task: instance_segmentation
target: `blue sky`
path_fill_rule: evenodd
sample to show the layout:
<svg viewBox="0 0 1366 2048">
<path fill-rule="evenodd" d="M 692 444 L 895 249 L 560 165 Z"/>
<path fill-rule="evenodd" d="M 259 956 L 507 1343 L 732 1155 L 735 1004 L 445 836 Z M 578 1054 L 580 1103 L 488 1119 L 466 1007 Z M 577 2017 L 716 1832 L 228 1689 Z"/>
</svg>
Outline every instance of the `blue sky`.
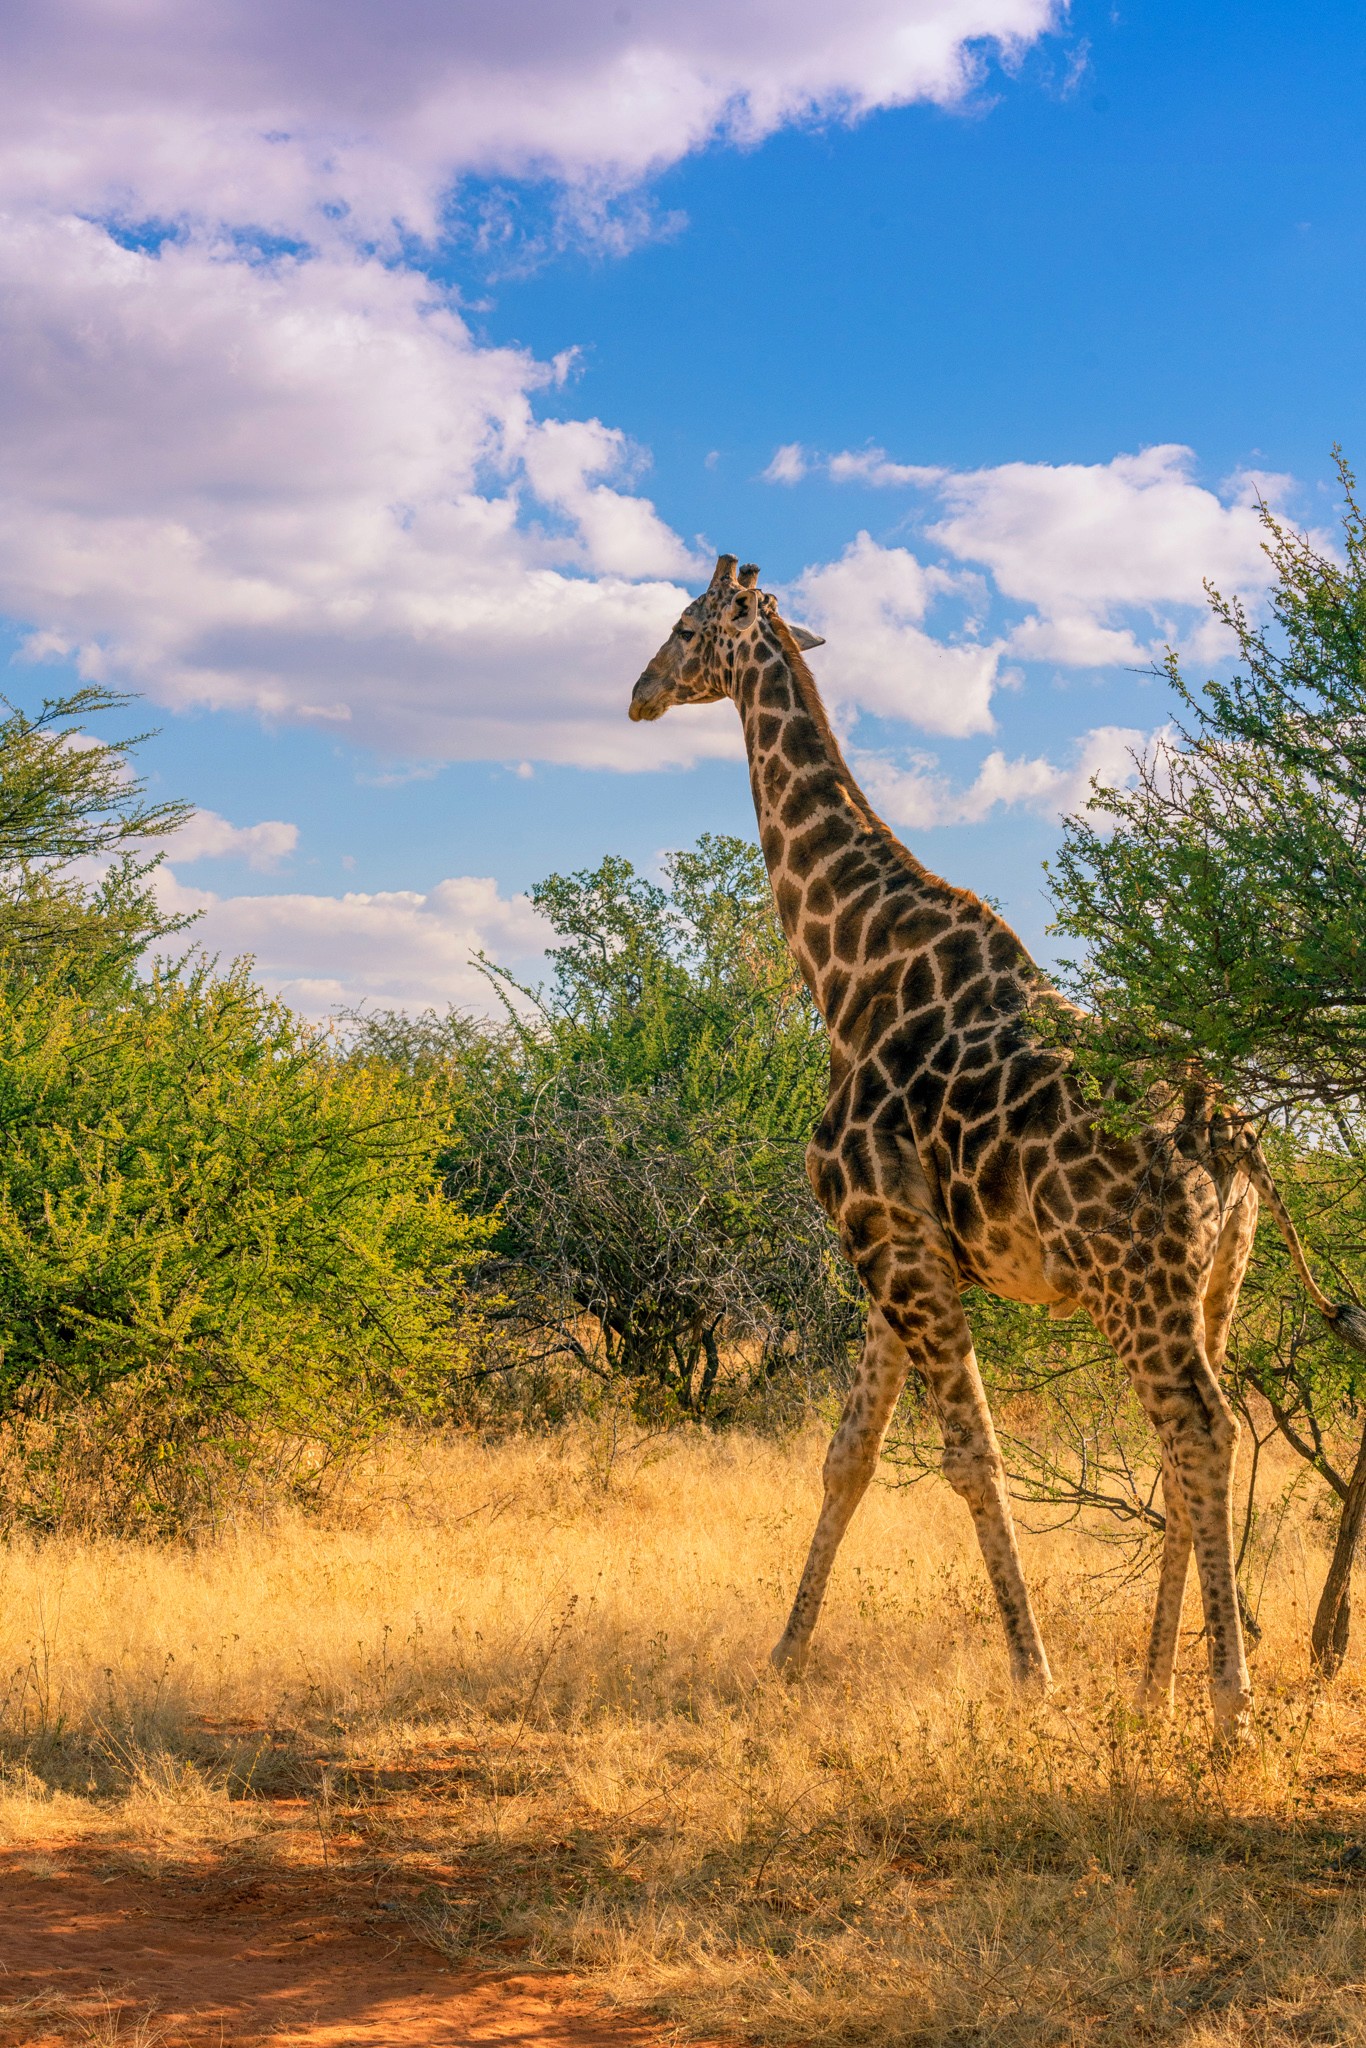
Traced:
<svg viewBox="0 0 1366 2048">
<path fill-rule="evenodd" d="M 7 8 L 16 42 L 0 171 L 9 478 L 0 489 L 0 602 L 9 616 L 7 693 L 26 704 L 83 671 L 145 692 L 152 775 L 204 813 L 170 857 L 167 891 L 204 911 L 206 943 L 258 954 L 264 974 L 304 1006 L 478 999 L 472 946 L 528 964 L 541 935 L 520 894 L 540 875 L 622 851 L 649 868 L 662 848 L 753 822 L 730 708 L 641 730 L 624 722 L 631 681 L 716 548 L 755 558 L 791 610 L 828 633 L 815 665 L 858 769 L 907 841 L 934 867 L 995 896 L 1045 953 L 1040 866 L 1092 769 L 1114 776 L 1168 708 L 1143 666 L 1172 638 L 1198 673 L 1223 659 L 1199 600 L 1203 574 L 1258 597 L 1257 492 L 1306 525 L 1332 524 L 1331 443 L 1362 456 L 1366 294 L 1362 10 L 1240 6 L 1049 7 L 1046 0 L 855 0 L 829 28 L 818 7 L 497 7 L 230 5 L 162 9 L 131 49 L 109 0 L 38 9 Z"/>
</svg>

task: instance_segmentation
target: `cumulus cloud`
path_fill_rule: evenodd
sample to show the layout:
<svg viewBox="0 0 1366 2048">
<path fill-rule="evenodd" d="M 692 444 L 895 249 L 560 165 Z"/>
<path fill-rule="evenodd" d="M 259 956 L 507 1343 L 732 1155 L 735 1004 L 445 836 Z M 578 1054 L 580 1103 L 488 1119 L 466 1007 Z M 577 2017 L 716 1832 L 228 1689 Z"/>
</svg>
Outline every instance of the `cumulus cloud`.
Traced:
<svg viewBox="0 0 1366 2048">
<path fill-rule="evenodd" d="M 749 143 L 794 120 L 847 117 L 919 99 L 950 105 L 970 92 L 986 42 L 1009 58 L 1053 23 L 1057 0 L 854 0 L 836 23 L 810 0 L 735 10 L 717 0 L 637 0 L 631 9 L 566 9 L 543 0 L 397 1 L 381 10 L 364 0 L 10 0 L 0 92 L 0 415 L 8 459 L 0 491 L 0 609 L 30 625 L 29 656 L 74 655 L 84 675 L 129 683 L 172 705 L 231 706 L 326 723 L 391 755 L 524 757 L 640 768 L 738 750 L 733 723 L 718 712 L 630 731 L 624 694 L 680 608 L 695 559 L 641 489 L 643 458 L 610 423 L 543 415 L 563 366 L 476 340 L 454 301 L 415 267 L 413 237 L 459 241 L 459 180 L 470 172 L 561 180 L 580 215 L 717 136 Z"/>
<path fill-rule="evenodd" d="M 642 578 L 697 574 L 703 567 L 660 518 L 649 501 L 610 486 L 603 478 L 630 480 L 643 464 L 643 453 L 632 449 L 625 435 L 594 420 L 551 420 L 530 426 L 518 448 L 526 477 L 537 498 L 567 515 L 578 538 L 585 566 L 600 574 Z"/>
<path fill-rule="evenodd" d="M 1193 480 L 1194 452 L 1180 445 L 1161 445 L 1101 465 L 1012 463 L 943 477 L 937 485 L 947 515 L 930 527 L 930 536 L 962 560 L 987 565 L 1001 593 L 1030 605 L 1038 616 L 1023 627 L 1024 652 L 1030 638 L 1053 659 L 1084 664 L 1125 658 L 1133 642 L 1124 631 L 1123 614 L 1144 612 L 1162 639 L 1180 637 L 1179 610 L 1205 610 L 1204 580 L 1254 596 L 1266 586 L 1269 573 L 1255 504 L 1241 491 L 1231 504 Z"/>
<path fill-rule="evenodd" d="M 552 0 L 388 0 L 184 0 L 12 0 L 6 11 L 6 60 L 0 79 L 0 189 L 39 203 L 248 222 L 284 233 L 312 232 L 324 207 L 365 235 L 393 226 L 435 234 L 444 192 L 462 171 L 541 175 L 616 188 L 643 178 L 718 136 L 750 143 L 795 120 L 850 117 L 919 100 L 953 105 L 972 90 L 984 42 L 1010 58 L 1057 21 L 1059 0 L 849 0 L 836 16 L 813 0 L 765 0 L 737 9 L 722 0 L 636 0 L 630 8 L 567 7 Z"/>
<path fill-rule="evenodd" d="M 532 400 L 554 388 L 556 370 L 521 351 L 477 344 L 453 303 L 415 272 L 345 254 L 246 264 L 230 246 L 195 238 L 151 252 L 120 247 L 95 223 L 69 220 L 0 226 L 0 422 L 8 457 L 0 488 L 0 609 L 34 625 L 30 656 L 74 653 L 85 676 L 130 682 L 172 705 L 200 704 L 329 723 L 391 755 L 544 759 L 640 767 L 737 749 L 734 727 L 713 713 L 640 731 L 624 719 L 629 686 L 680 610 L 692 557 L 636 488 L 642 458 L 602 422 L 536 419 Z"/>
<path fill-rule="evenodd" d="M 1195 453 L 1183 445 L 1165 444 L 1096 464 L 1008 463 L 965 472 L 895 461 L 879 447 L 820 456 L 796 443 L 778 451 L 768 476 L 794 482 L 816 472 L 834 482 L 915 491 L 925 509 L 928 540 L 961 562 L 987 570 L 999 595 L 1027 609 L 1010 630 L 1005 649 L 1016 658 L 1085 667 L 1148 663 L 1170 643 L 1198 658 L 1216 659 L 1229 651 L 1226 637 L 1208 615 L 1205 581 L 1255 602 L 1270 581 L 1258 508 L 1285 500 L 1294 480 L 1271 472 L 1239 471 L 1215 491 L 1195 481 Z"/>
<path fill-rule="evenodd" d="M 990 751 L 970 784 L 956 787 L 929 757 L 903 767 L 879 754 L 855 755 L 855 761 L 869 794 L 893 825 L 922 830 L 944 825 L 981 823 L 997 809 L 1018 807 L 1048 818 L 1058 818 L 1086 804 L 1093 779 L 1110 786 L 1123 786 L 1133 776 L 1135 754 L 1141 754 L 1147 742 L 1138 729 L 1109 726 L 1093 729 L 1074 745 L 1072 762 L 1060 766 L 1043 757 L 1008 758 L 1001 749 Z"/>
<path fill-rule="evenodd" d="M 179 864 L 226 857 L 242 859 L 255 870 L 268 871 L 279 867 L 296 848 L 300 832 L 296 824 L 280 820 L 269 820 L 245 827 L 236 826 L 216 812 L 198 809 L 170 838 L 159 843 L 169 859 Z"/>
<path fill-rule="evenodd" d="M 957 640 L 943 640 L 925 630 L 926 611 L 938 598 L 973 596 L 971 580 L 922 563 L 905 548 L 884 548 L 862 531 L 836 562 L 806 569 L 789 594 L 794 616 L 823 633 L 828 644 L 813 661 L 835 711 L 862 711 L 912 722 L 926 731 L 961 737 L 992 730 L 992 696 L 999 683 L 1003 642 L 983 642 L 969 633 Z"/>
<path fill-rule="evenodd" d="M 340 896 L 298 893 L 221 895 L 185 884 L 170 868 L 157 872 L 158 895 L 166 911 L 200 913 L 190 935 L 197 945 L 226 961 L 244 955 L 254 956 L 258 980 L 303 1012 L 321 1017 L 362 1004 L 415 1009 L 453 1005 L 484 1011 L 495 1007 L 487 982 L 474 962 L 478 952 L 532 972 L 552 937 L 527 895 L 501 896 L 493 879 L 473 877 L 448 878 L 428 891 L 351 892 Z"/>
</svg>

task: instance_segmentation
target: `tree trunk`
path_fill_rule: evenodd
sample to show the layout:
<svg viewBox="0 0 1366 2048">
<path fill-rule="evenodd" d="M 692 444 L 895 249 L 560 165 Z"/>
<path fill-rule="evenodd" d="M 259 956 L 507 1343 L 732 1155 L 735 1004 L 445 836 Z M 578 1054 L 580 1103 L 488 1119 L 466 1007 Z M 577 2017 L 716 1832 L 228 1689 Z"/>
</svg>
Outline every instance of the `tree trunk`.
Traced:
<svg viewBox="0 0 1366 2048">
<path fill-rule="evenodd" d="M 714 1333 L 710 1330 L 702 1332 L 701 1343 L 706 1359 L 706 1366 L 697 1402 L 697 1411 L 703 1415 L 707 1412 L 719 1372 L 719 1352 Z"/>
<path fill-rule="evenodd" d="M 700 1342 L 690 1337 L 685 1352 L 676 1339 L 672 1341 L 671 1346 L 676 1364 L 676 1396 L 680 1407 L 686 1412 L 695 1412 L 700 1405 L 694 1395 L 694 1382 L 698 1363 L 703 1354 Z"/>
<path fill-rule="evenodd" d="M 1311 1644 L 1314 1663 L 1325 1677 L 1335 1677 L 1347 1654 L 1351 1616 L 1351 1577 L 1366 1512 L 1366 1424 L 1343 1502 L 1339 1529 L 1328 1574 L 1313 1622 Z"/>
</svg>

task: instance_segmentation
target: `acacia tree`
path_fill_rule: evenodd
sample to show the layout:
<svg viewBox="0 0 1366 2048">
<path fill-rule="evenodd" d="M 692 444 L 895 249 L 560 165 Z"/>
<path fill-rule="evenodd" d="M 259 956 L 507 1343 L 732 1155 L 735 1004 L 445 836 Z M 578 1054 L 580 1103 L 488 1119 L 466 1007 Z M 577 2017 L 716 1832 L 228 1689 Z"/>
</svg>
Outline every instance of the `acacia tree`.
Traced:
<svg viewBox="0 0 1366 2048">
<path fill-rule="evenodd" d="M 502 1263 L 488 1268 L 524 1325 L 652 1399 L 661 1392 L 686 1410 L 708 1412 L 716 1394 L 723 1343 L 749 1345 L 760 1380 L 793 1371 L 808 1382 L 838 1368 L 862 1321 L 859 1301 L 805 1177 L 804 1149 L 825 1094 L 828 1060 L 824 1031 L 786 950 L 759 850 L 738 838 L 704 836 L 694 848 L 670 855 L 661 887 L 615 856 L 580 874 L 548 877 L 532 894 L 558 934 L 548 987 L 531 990 L 492 970 L 508 1001 L 504 1031 L 458 1057 L 463 1095 L 447 1182 L 459 1202 L 499 1216 Z M 584 1322 L 601 1333 L 600 1354 L 582 1341 Z"/>
<path fill-rule="evenodd" d="M 1339 1670 L 1349 1647 L 1352 1575 L 1366 1523 L 1366 1361 L 1337 1340 L 1308 1302 L 1278 1231 L 1261 1231 L 1240 1299 L 1231 1357 L 1234 1385 L 1253 1389 L 1267 1402 L 1281 1435 L 1328 1486 L 1339 1512 L 1329 1567 L 1312 1625 L 1311 1646 L 1316 1663 L 1329 1676 Z M 1366 1287 L 1366 1133 L 1356 1115 L 1339 1109 L 1328 1124 L 1269 1134 L 1266 1145 L 1279 1185 L 1302 1237 L 1349 1290 Z"/>
<path fill-rule="evenodd" d="M 0 721 L 0 956 L 8 972 L 47 973 L 56 959 L 69 960 L 86 986 L 127 972 L 150 943 L 183 928 L 188 920 L 162 915 L 147 881 L 157 861 L 146 852 L 147 841 L 169 834 L 188 819 L 192 807 L 175 801 L 147 801 L 145 783 L 132 771 L 132 753 L 146 733 L 108 742 L 91 737 L 86 724 L 92 716 L 121 708 L 128 699 L 101 688 L 89 687 L 45 702 L 35 716 L 10 706 Z M 79 877 L 79 862 L 108 861 L 103 880 L 93 887 Z"/>
<path fill-rule="evenodd" d="M 1065 977 L 1082 1010 L 1047 1015 L 1043 1028 L 1071 1043 L 1104 1117 L 1135 1116 L 1154 1083 L 1180 1089 L 1196 1067 L 1273 1136 L 1282 1182 L 1312 1255 L 1353 1280 L 1366 1218 L 1359 1196 L 1366 1160 L 1366 529 L 1351 471 L 1337 455 L 1344 502 L 1338 554 L 1261 510 L 1273 580 L 1266 624 L 1255 624 L 1242 602 L 1209 588 L 1211 610 L 1237 641 L 1235 674 L 1193 691 L 1171 651 L 1164 666 L 1176 702 L 1172 733 L 1138 761 L 1133 788 L 1097 788 L 1083 815 L 1069 819 L 1051 876 L 1058 932 L 1087 948 Z M 1343 1503 L 1336 1548 L 1312 1637 L 1322 1667 L 1335 1670 L 1346 1650 L 1351 1569 L 1366 1516 L 1366 1437 L 1342 1450 L 1342 1422 L 1355 1418 L 1359 1360 L 1307 1317 L 1280 1247 L 1264 1232 L 1247 1290 L 1235 1361 L 1268 1400 L 1287 1442 L 1321 1474 Z"/>
<path fill-rule="evenodd" d="M 1241 601 L 1209 589 L 1213 614 L 1236 638 L 1239 665 L 1232 679 L 1191 690 L 1170 650 L 1164 668 L 1175 699 L 1174 730 L 1139 761 L 1132 789 L 1097 788 L 1083 815 L 1066 820 L 1062 850 L 1051 870 L 1057 932 L 1087 948 L 1068 977 L 1087 1014 L 1079 1054 L 1097 1081 L 1130 1087 L 1136 1077 L 1182 1078 L 1193 1059 L 1241 1104 L 1265 1111 L 1355 1103 L 1366 1093 L 1366 531 L 1351 472 L 1338 456 L 1344 499 L 1340 560 L 1261 509 L 1273 581 L 1266 626 L 1254 624 Z"/>
<path fill-rule="evenodd" d="M 489 1234 L 442 1199 L 435 1158 L 445 1139 L 444 1105 L 394 1071 L 358 1070 L 339 1056 L 330 1034 L 305 1025 L 255 987 L 245 962 L 222 974 L 203 960 L 148 966 L 147 949 L 185 923 L 158 912 L 146 845 L 188 816 L 186 805 L 148 801 L 129 761 L 136 740 L 93 742 L 84 721 L 123 700 L 88 689 L 0 719 L 0 1514 L 55 1521 L 75 1511 L 76 1492 L 104 1519 L 169 1528 L 201 1512 L 219 1484 L 275 1455 L 334 1456 L 388 1415 L 437 1408 L 468 1360 L 464 1282 Z M 93 886 L 79 863 L 109 863 Z"/>
</svg>

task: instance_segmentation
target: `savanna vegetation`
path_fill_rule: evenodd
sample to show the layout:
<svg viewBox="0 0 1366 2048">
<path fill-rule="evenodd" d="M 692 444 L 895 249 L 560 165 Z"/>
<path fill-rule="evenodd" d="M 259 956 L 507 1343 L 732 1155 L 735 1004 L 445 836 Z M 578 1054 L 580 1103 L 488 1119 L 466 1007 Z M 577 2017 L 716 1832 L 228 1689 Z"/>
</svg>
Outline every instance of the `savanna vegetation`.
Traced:
<svg viewBox="0 0 1366 2048">
<path fill-rule="evenodd" d="M 848 1536 L 808 1679 L 794 1690 L 767 1670 L 809 1524 L 824 1437 L 694 1428 L 653 1433 L 605 1413 L 549 1433 L 390 1436 L 354 1465 L 326 1509 L 243 1516 L 194 1546 L 67 1537 L 13 1539 L 0 1560 L 0 1662 L 8 1687 L 0 1825 L 11 1871 L 94 1872 L 145 1901 L 179 1895 L 199 1920 L 241 1898 L 295 1903 L 307 1883 L 322 1907 L 463 1967 L 571 1969 L 597 1996 L 712 2040 L 1125 2048 L 1138 2041 L 1216 2048 L 1365 2040 L 1366 1666 L 1351 1657 L 1331 1690 L 1307 1682 L 1304 1637 L 1321 1541 L 1302 1489 L 1279 1540 L 1251 1552 L 1262 1621 L 1256 1742 L 1230 1757 L 1210 1749 L 1196 1621 L 1187 1636 L 1176 1720 L 1136 1726 L 1128 1702 L 1151 1593 L 1085 1528 L 1024 1537 L 1024 1558 L 1061 1683 L 1051 1703 L 1022 1707 L 1008 1692 L 993 1606 L 956 1497 L 936 1478 L 910 1493 L 875 1487 Z M 1267 1452 L 1276 1491 L 1290 1479 L 1289 1452 Z M 126 2003 L 120 2043 L 146 2014 Z"/>
<path fill-rule="evenodd" d="M 969 1301 L 1062 1691 L 1041 1707 L 1008 1700 L 986 1585 L 913 1388 L 841 1566 L 813 1680 L 795 1693 L 765 1675 L 816 1505 L 819 1450 L 858 1351 L 863 1306 L 805 1180 L 803 1149 L 826 1088 L 826 1037 L 784 949 L 756 848 L 706 836 L 647 879 L 618 857 L 534 891 L 558 941 L 534 989 L 487 962 L 488 1013 L 300 1020 L 157 907 L 155 849 L 185 813 L 147 800 L 130 742 L 88 739 L 119 702 L 92 690 L 0 721 L 0 1741 L 10 1841 L 52 1830 L 143 1866 L 205 1856 L 233 1869 L 303 1852 L 277 1801 L 304 1799 L 323 1863 L 376 1887 L 444 1955 L 561 1961 L 690 2028 L 770 2040 L 1232 2043 L 1364 2039 L 1366 1778 L 1350 1605 L 1366 1504 L 1366 1420 L 1358 1361 L 1309 1310 L 1278 1235 L 1261 1233 L 1233 1335 L 1227 1383 L 1242 1417 L 1238 1561 L 1263 1707 L 1251 1751 L 1214 1753 L 1195 1688 L 1172 1728 L 1137 1728 L 1126 1708 L 1164 1517 L 1152 1437 L 1114 1360 L 1085 1324 L 982 1298 Z M 1366 1048 L 1361 957 L 1366 769 L 1366 541 L 1347 471 L 1344 543 L 1335 554 L 1265 517 L 1276 591 L 1266 627 L 1214 593 L 1240 655 L 1232 681 L 1194 689 L 1172 656 L 1173 738 L 1069 825 L 1051 880 L 1083 1019 L 1066 1026 L 1100 1114 L 1121 1122 L 1151 1085 L 1180 1085 L 1193 1059 L 1256 1117 L 1312 1260 L 1345 1296 L 1366 1297 Z"/>
</svg>

